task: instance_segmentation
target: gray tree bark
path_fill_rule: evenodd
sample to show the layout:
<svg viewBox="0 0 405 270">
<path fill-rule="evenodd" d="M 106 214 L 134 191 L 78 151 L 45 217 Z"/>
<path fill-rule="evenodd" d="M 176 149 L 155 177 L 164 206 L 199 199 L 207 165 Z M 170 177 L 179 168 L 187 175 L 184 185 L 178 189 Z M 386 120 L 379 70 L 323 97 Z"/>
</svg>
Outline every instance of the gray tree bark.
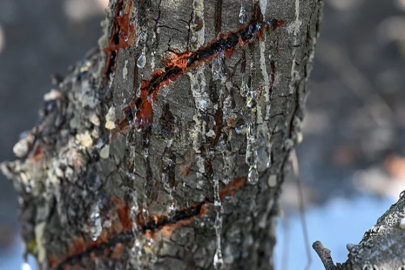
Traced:
<svg viewBox="0 0 405 270">
<path fill-rule="evenodd" d="M 104 35 L 99 41 L 100 48 L 88 54 L 85 59 L 75 65 L 64 79 L 55 78 L 55 88 L 46 96 L 40 122 L 14 146 L 17 161 L 2 164 L 2 171 L 13 181 L 19 197 L 22 234 L 27 254 L 34 254 L 41 269 L 270 269 L 275 237 L 275 219 L 279 211 L 278 199 L 290 150 L 302 140 L 303 105 L 307 94 L 307 84 L 317 39 L 322 1 L 316 0 L 233 1 L 229 0 L 111 0 L 103 23 Z"/>
<path fill-rule="evenodd" d="M 398 201 L 394 204 L 379 218 L 374 226 L 365 232 L 362 239 L 359 244 L 347 244 L 347 249 L 349 252 L 347 261 L 343 263 L 338 263 L 335 265 L 332 259 L 331 251 L 326 248 L 318 241 L 314 243 L 313 247 L 317 252 L 327 270 L 355 270 L 359 269 L 370 270 L 400 270 L 405 269 L 405 249 L 404 245 L 405 241 L 405 192 L 402 192 Z"/>
</svg>

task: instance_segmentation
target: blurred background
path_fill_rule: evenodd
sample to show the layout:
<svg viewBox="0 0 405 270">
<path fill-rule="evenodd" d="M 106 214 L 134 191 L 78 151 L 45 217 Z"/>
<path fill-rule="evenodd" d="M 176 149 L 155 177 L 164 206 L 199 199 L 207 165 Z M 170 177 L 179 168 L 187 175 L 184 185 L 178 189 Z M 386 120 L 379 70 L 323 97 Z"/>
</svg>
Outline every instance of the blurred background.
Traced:
<svg viewBox="0 0 405 270">
<path fill-rule="evenodd" d="M 341 263 L 347 259 L 346 243 L 359 243 L 363 233 L 374 225 L 377 219 L 398 197 L 405 186 L 405 0 L 326 0 L 320 38 L 317 45 L 314 69 L 311 75 L 304 130 L 304 140 L 297 150 L 303 196 L 306 203 L 305 215 L 307 223 L 309 244 L 319 239 L 331 250 L 334 260 Z M 52 73 L 65 74 L 69 65 L 73 64 L 95 45 L 101 33 L 100 22 L 104 17 L 104 9 L 108 0 L 41 0 L 34 5 L 28 0 L 0 0 L 0 161 L 13 159 L 12 147 L 17 142 L 19 134 L 31 128 L 38 118 L 37 112 L 42 105 L 43 95 L 52 88 L 50 77 Z M 303 226 L 299 210 L 301 206 L 297 181 L 289 178 L 284 185 L 282 201 L 283 213 L 278 225 L 278 241 L 275 258 L 276 269 L 303 269 L 308 262 L 307 250 L 311 247 L 304 242 Z M 0 270 L 22 269 L 22 247 L 18 236 L 17 201 L 10 181 L 0 174 Z M 310 269 L 323 269 L 322 264 L 311 248 L 310 253 L 312 260 Z"/>
</svg>

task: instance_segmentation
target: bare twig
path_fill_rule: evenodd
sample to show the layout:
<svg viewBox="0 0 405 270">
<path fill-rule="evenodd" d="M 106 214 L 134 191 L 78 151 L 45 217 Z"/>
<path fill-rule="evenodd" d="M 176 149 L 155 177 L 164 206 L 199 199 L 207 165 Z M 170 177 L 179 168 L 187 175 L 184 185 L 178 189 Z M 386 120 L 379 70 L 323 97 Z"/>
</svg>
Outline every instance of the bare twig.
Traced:
<svg viewBox="0 0 405 270">
<path fill-rule="evenodd" d="M 316 251 L 322 262 L 323 263 L 326 270 L 337 270 L 337 268 L 334 264 L 331 255 L 331 251 L 323 246 L 323 245 L 320 241 L 316 241 L 312 246 L 315 251 Z"/>
</svg>

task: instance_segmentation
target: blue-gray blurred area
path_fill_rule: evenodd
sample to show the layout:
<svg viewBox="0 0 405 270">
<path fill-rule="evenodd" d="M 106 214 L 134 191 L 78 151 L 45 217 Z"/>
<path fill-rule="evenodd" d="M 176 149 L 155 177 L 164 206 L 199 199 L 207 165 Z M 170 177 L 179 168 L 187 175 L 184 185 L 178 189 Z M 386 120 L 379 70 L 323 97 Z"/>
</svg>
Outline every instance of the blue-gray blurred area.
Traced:
<svg viewBox="0 0 405 270">
<path fill-rule="evenodd" d="M 310 93 L 308 97 L 303 142 L 297 150 L 303 197 L 306 203 L 306 216 L 309 241 L 322 240 L 339 262 L 346 260 L 345 244 L 359 242 L 364 231 L 372 227 L 378 218 L 405 188 L 405 0 L 326 0 L 320 38 L 317 45 L 314 68 L 310 80 Z M 52 88 L 50 73 L 65 74 L 69 65 L 82 58 L 86 52 L 96 45 L 101 32 L 99 24 L 104 17 L 104 10 L 107 0 L 43 0 L 34 2 L 26 0 L 0 0 L 0 160 L 13 160 L 12 146 L 17 142 L 20 133 L 31 128 L 38 119 L 37 112 L 42 105 L 43 95 Z M 303 269 L 308 261 L 299 210 L 301 205 L 297 181 L 292 177 L 284 183 L 282 201 L 283 213 L 279 223 L 275 260 L 276 269 Z M 18 238 L 17 201 L 11 182 L 0 175 L 0 270 L 22 269 L 22 248 Z M 310 269 L 323 269 L 322 265 L 311 249 L 312 262 Z"/>
<path fill-rule="evenodd" d="M 303 224 L 299 209 L 301 205 L 299 183 L 292 177 L 286 180 L 283 187 L 282 204 L 283 212 L 278 224 L 277 243 L 274 260 L 277 270 L 302 269 L 311 261 L 309 269 L 325 269 L 310 246 L 314 241 L 321 240 L 326 247 L 331 249 L 334 260 L 343 263 L 347 258 L 346 244 L 359 242 L 367 229 L 371 229 L 378 219 L 398 198 L 405 185 L 405 0 L 326 0 L 320 38 L 317 44 L 314 67 L 310 80 L 310 93 L 307 100 L 306 117 L 304 124 L 304 140 L 297 150 L 299 173 L 304 201 L 306 202 L 305 217 L 309 244 L 304 239 Z M 307 258 L 308 248 L 311 259 Z"/>
</svg>

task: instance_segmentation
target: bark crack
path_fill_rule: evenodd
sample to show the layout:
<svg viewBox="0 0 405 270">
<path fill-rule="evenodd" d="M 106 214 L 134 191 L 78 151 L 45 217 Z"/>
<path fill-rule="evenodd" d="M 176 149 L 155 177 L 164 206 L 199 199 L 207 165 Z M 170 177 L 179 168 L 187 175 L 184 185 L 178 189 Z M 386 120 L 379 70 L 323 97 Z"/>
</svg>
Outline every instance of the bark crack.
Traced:
<svg viewBox="0 0 405 270">
<path fill-rule="evenodd" d="M 222 0 L 218 0 L 216 1 L 215 14 L 215 31 L 217 37 L 220 32 L 221 32 L 222 18 Z"/>
<path fill-rule="evenodd" d="M 158 28 L 165 28 L 173 30 L 183 34 L 184 32 L 176 28 L 170 27 L 166 25 L 157 25 Z"/>
</svg>

